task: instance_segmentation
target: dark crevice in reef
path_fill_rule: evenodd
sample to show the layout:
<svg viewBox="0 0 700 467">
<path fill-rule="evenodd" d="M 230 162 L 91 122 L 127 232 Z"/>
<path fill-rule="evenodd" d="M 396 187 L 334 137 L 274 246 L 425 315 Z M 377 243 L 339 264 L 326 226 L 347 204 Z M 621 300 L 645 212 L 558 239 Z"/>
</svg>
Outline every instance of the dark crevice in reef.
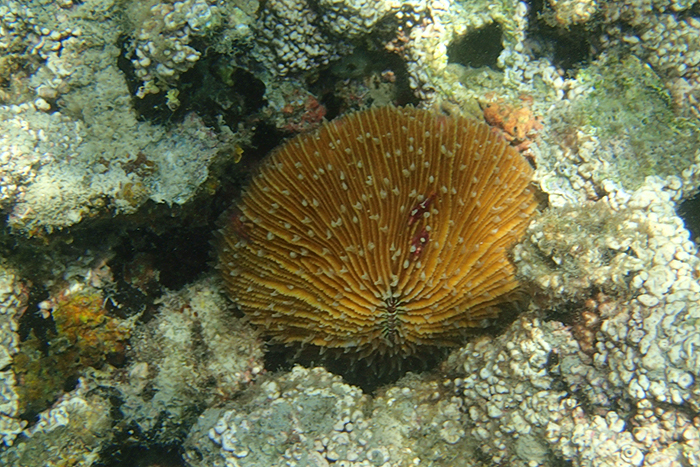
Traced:
<svg viewBox="0 0 700 467">
<path fill-rule="evenodd" d="M 200 59 L 193 68 L 182 75 L 180 81 L 181 96 L 187 98 L 181 103 L 186 111 L 194 111 L 201 117 L 207 125 L 216 128 L 218 124 L 218 116 L 222 117 L 226 125 L 235 131 L 239 123 L 244 121 L 251 115 L 262 109 L 267 101 L 263 98 L 265 91 L 265 85 L 246 70 L 232 66 L 229 58 L 223 55 L 211 53 Z"/>
<path fill-rule="evenodd" d="M 266 348 L 265 361 L 265 369 L 271 372 L 291 370 L 295 365 L 301 365 L 308 368 L 319 366 L 325 367 L 329 372 L 342 376 L 348 384 L 360 387 L 367 394 L 374 394 L 378 388 L 394 383 L 408 372 L 420 373 L 434 370 L 448 354 L 450 348 L 422 348 L 419 354 L 408 357 L 384 357 L 378 356 L 368 359 L 358 359 L 350 353 L 346 354 L 341 350 L 331 349 L 322 349 L 318 347 L 309 345 L 302 348 L 275 344 L 271 344 Z"/>
<path fill-rule="evenodd" d="M 700 192 L 693 197 L 685 200 L 677 207 L 677 214 L 683 219 L 685 226 L 690 232 L 691 239 L 697 244 L 700 237 Z"/>
<path fill-rule="evenodd" d="M 146 293 L 155 292 L 154 288 L 159 286 L 172 290 L 176 290 L 193 281 L 209 268 L 207 264 L 210 257 L 210 241 L 212 237 L 211 230 L 206 224 L 202 226 L 182 227 L 157 233 L 147 228 L 138 228 L 127 230 L 115 250 L 116 256 L 109 264 L 115 274 L 119 275 L 121 279 Z"/>
<path fill-rule="evenodd" d="M 251 146 L 254 150 L 255 156 L 250 158 L 259 163 L 265 156 L 282 142 L 285 135 L 273 125 L 260 120 L 254 127 L 254 132 L 251 141 Z"/>
<path fill-rule="evenodd" d="M 234 130 L 250 115 L 260 110 L 266 103 L 264 98 L 265 88 L 264 84 L 247 71 L 232 66 L 228 57 L 212 52 L 203 55 L 192 68 L 181 75 L 171 91 L 178 91 L 169 97 L 167 91 L 145 95 L 142 99 L 136 96 L 139 88 L 143 83 L 136 77 L 133 65 L 128 55 L 128 39 L 124 37 L 120 39 L 121 52 L 117 62 L 119 69 L 124 73 L 135 111 L 144 119 L 162 124 L 182 121 L 187 114 L 193 111 L 202 118 L 205 124 L 217 130 L 221 121 Z M 203 43 L 199 49 L 206 49 Z M 198 48 L 196 42 L 193 47 Z"/>
<path fill-rule="evenodd" d="M 451 63 L 457 63 L 468 67 L 475 68 L 490 67 L 488 68 L 497 69 L 497 61 L 498 57 L 503 50 L 502 41 L 502 31 L 501 26 L 497 23 L 491 23 L 452 42 L 447 49 L 448 61 Z"/>
<path fill-rule="evenodd" d="M 572 73 L 582 66 L 590 62 L 594 57 L 597 47 L 590 39 L 600 35 L 591 31 L 591 27 L 597 27 L 594 19 L 583 25 L 570 25 L 566 27 L 557 24 L 554 14 L 546 0 L 531 0 L 529 13 L 528 44 L 535 57 L 546 56 L 551 59 L 554 66 L 566 73 Z"/>
<path fill-rule="evenodd" d="M 327 68 L 320 71 L 314 82 L 309 84 L 309 90 L 319 98 L 320 103 L 324 105 L 326 109 L 325 118 L 330 121 L 347 111 L 352 109 L 345 108 L 347 104 L 339 95 L 338 86 L 344 86 L 353 81 L 363 82 L 365 86 L 372 86 L 369 78 L 388 72 L 393 72 L 395 93 L 393 103 L 398 106 L 412 105 L 417 106 L 420 102 L 410 87 L 409 78 L 406 62 L 396 54 L 383 51 L 370 50 L 360 43 L 352 54 L 345 56 L 334 62 Z M 362 103 L 367 106 L 371 106 L 375 102 L 370 96 Z"/>
<path fill-rule="evenodd" d="M 569 301 L 547 308 L 543 318 L 545 322 L 553 321 L 560 322 L 568 326 L 571 326 L 575 324 L 581 311 L 584 307 L 583 301 Z"/>
<path fill-rule="evenodd" d="M 135 110 L 143 120 L 152 120 L 157 122 L 180 121 L 184 118 L 184 112 L 175 113 L 167 107 L 164 93 L 154 94 L 149 94 L 141 98 L 135 97 L 139 87 L 143 84 L 141 80 L 137 78 L 134 67 L 129 56 L 129 39 L 126 37 L 120 37 L 118 44 L 120 48 L 120 54 L 117 59 L 117 66 L 124 75 L 129 92 L 132 97 L 132 103 Z"/>
<path fill-rule="evenodd" d="M 26 306 L 26 309 L 31 311 L 23 314 L 19 324 L 19 328 L 18 333 L 21 341 L 26 340 L 32 331 L 40 343 L 39 349 L 43 354 L 47 354 L 47 343 L 49 334 L 56 335 L 56 329 L 53 320 L 43 318 L 41 314 L 33 311 L 40 309 L 38 307 L 39 303 L 45 300 L 49 297 L 49 292 L 42 286 L 29 288 Z"/>
<path fill-rule="evenodd" d="M 181 448 L 178 446 L 171 447 L 165 446 L 152 446 L 150 447 L 121 445 L 119 444 L 101 454 L 101 460 L 94 465 L 97 467 L 151 467 L 155 466 L 162 467 L 183 467 L 186 465 L 182 457 Z M 126 444 L 129 440 L 124 440 Z"/>
<path fill-rule="evenodd" d="M 214 233 L 219 227 L 219 219 L 239 194 L 252 165 L 268 150 L 265 144 L 276 144 L 275 138 L 267 133 L 259 137 L 257 131 L 252 139 L 254 144 L 260 143 L 262 148 L 251 148 L 240 163 L 236 163 L 230 158 L 215 162 L 210 168 L 210 179 L 205 182 L 196 197 L 184 206 L 175 205 L 170 207 L 148 201 L 136 214 L 121 217 L 119 236 L 112 248 L 114 256 L 108 263 L 118 283 L 131 293 L 157 298 L 165 289 L 177 290 L 212 271 L 213 254 L 212 245 Z"/>
</svg>

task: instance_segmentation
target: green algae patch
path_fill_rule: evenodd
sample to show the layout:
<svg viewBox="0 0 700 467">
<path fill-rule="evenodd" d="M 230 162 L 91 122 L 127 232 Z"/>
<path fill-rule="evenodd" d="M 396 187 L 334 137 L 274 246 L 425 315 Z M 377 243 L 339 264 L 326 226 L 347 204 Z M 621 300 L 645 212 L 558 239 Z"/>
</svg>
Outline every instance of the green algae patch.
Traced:
<svg viewBox="0 0 700 467">
<path fill-rule="evenodd" d="M 652 68 L 635 56 L 620 57 L 611 55 L 604 57 L 579 73 L 577 79 L 580 85 L 588 89 L 583 95 L 572 100 L 571 105 L 562 111 L 561 120 L 556 123 L 560 128 L 565 125 L 580 128 L 596 137 L 599 143 L 598 156 L 603 163 L 593 174 L 593 179 L 598 182 L 609 179 L 619 183 L 629 190 L 637 189 L 647 176 L 654 175 L 663 177 L 678 174 L 694 162 L 696 153 L 700 147 L 700 129 L 697 121 L 676 116 L 670 94 Z"/>
</svg>

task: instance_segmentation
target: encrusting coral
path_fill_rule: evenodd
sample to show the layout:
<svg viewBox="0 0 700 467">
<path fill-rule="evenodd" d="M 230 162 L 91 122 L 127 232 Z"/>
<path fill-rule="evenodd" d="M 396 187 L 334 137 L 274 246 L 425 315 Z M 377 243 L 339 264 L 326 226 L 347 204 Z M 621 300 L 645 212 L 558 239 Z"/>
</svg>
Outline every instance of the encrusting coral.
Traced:
<svg viewBox="0 0 700 467">
<path fill-rule="evenodd" d="M 234 208 L 229 211 L 218 244 L 219 265 L 227 291 L 254 324 L 261 326 L 280 343 L 304 343 L 356 352 L 361 358 L 372 354 L 409 356 L 419 347 L 456 345 L 468 329 L 480 326 L 497 314 L 496 306 L 512 295 L 518 285 L 507 250 L 522 235 L 537 204 L 530 188 L 531 168 L 518 152 L 493 134 L 488 126 L 467 119 L 448 117 L 417 109 L 385 107 L 352 114 L 324 125 L 316 132 L 290 140 L 267 159 Z"/>
<path fill-rule="evenodd" d="M 99 289 L 79 284 L 73 284 L 42 303 L 45 311 L 50 309 L 56 333 L 50 332 L 45 343 L 32 334 L 22 345 L 21 350 L 14 359 L 14 370 L 21 384 L 18 388 L 19 401 L 21 410 L 28 413 L 39 412 L 50 406 L 62 392 L 67 383 L 76 379 L 88 367 L 100 368 L 107 361 L 118 361 L 123 359 L 135 320 L 123 320 L 110 316 L 105 306 L 105 297 Z"/>
</svg>

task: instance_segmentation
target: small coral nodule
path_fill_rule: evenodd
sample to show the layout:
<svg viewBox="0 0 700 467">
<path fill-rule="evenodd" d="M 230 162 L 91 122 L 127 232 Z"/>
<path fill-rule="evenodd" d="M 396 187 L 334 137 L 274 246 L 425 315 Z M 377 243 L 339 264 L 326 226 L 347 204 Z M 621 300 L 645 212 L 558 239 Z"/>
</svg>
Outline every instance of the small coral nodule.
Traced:
<svg viewBox="0 0 700 467">
<path fill-rule="evenodd" d="M 218 241 L 218 264 L 228 293 L 250 319 L 280 343 L 303 343 L 355 352 L 360 358 L 376 354 L 399 357 L 414 354 L 419 347 L 458 345 L 467 329 L 477 327 L 497 314 L 495 306 L 507 299 L 518 287 L 514 268 L 508 259 L 508 249 L 522 235 L 537 204 L 530 186 L 532 169 L 517 151 L 494 135 L 487 125 L 462 118 L 452 118 L 417 109 L 384 107 L 347 115 L 324 125 L 317 131 L 291 139 L 268 157 L 234 207 L 227 214 Z"/>
</svg>

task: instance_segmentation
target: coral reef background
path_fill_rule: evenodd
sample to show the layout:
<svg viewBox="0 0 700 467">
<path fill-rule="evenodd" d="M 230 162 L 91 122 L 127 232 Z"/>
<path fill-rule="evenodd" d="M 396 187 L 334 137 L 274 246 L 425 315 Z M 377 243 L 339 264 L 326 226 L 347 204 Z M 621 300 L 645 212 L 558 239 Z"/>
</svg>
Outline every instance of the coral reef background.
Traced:
<svg viewBox="0 0 700 467">
<path fill-rule="evenodd" d="M 698 259 L 700 162 L 700 5 L 694 0 L 532 0 L 466 1 L 428 0 L 152 0 L 0 1 L 0 208 L 3 218 L 0 245 L 0 464 L 11 466 L 75 465 L 204 467 L 224 465 L 373 466 L 438 465 L 700 466 L 700 263 Z M 228 298 L 208 261 L 217 220 L 273 147 L 348 112 L 386 105 L 412 105 L 432 112 L 485 120 L 493 132 L 529 160 L 542 207 L 509 255 L 525 295 L 524 309 L 463 342 L 432 369 L 411 366 L 403 377 L 359 388 L 329 366 L 297 365 L 294 355 L 282 359 Z"/>
</svg>

